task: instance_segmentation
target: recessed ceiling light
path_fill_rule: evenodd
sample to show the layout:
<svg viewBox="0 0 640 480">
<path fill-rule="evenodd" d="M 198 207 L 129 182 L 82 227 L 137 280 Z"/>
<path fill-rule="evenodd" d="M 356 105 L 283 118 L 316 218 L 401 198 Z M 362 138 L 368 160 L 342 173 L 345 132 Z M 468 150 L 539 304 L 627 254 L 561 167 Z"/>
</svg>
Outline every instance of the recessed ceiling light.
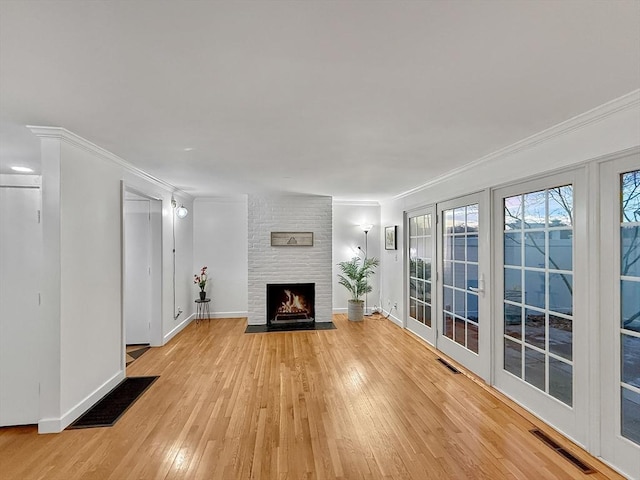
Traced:
<svg viewBox="0 0 640 480">
<path fill-rule="evenodd" d="M 10 168 L 14 171 L 24 173 L 32 173 L 33 171 L 33 169 L 27 167 L 13 166 Z"/>
<path fill-rule="evenodd" d="M 183 149 L 185 150 L 183 151 L 188 152 L 194 150 L 194 148 L 192 147 L 188 147 Z"/>
</svg>

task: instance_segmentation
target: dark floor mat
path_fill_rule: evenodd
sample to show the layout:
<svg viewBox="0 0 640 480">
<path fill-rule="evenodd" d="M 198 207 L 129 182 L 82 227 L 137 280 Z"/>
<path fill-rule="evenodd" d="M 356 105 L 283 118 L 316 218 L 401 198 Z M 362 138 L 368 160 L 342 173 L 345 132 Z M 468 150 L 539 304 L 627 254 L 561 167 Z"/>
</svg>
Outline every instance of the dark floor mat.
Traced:
<svg viewBox="0 0 640 480">
<path fill-rule="evenodd" d="M 117 421 L 125 412 L 151 385 L 159 376 L 150 376 L 148 377 L 128 377 L 117 386 L 77 420 L 67 428 L 70 429 L 113 426 Z"/>
<path fill-rule="evenodd" d="M 150 349 L 150 347 L 143 347 L 141 348 L 136 350 L 132 350 L 126 353 L 129 355 L 135 359 L 137 359 Z"/>
<path fill-rule="evenodd" d="M 295 323 L 276 325 L 248 325 L 244 333 L 260 333 L 273 332 L 294 331 L 317 330 L 325 330 L 336 329 L 336 325 L 331 322 L 317 322 L 313 323 Z"/>
</svg>

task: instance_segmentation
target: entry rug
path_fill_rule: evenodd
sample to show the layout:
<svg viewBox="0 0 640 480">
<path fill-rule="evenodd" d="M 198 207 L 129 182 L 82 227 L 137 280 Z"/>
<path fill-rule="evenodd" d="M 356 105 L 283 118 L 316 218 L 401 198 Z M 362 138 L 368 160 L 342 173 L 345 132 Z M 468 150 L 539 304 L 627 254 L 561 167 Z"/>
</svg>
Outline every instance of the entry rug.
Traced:
<svg viewBox="0 0 640 480">
<path fill-rule="evenodd" d="M 117 421 L 126 411 L 156 380 L 159 376 L 149 376 L 147 377 L 128 377 L 124 380 L 90 409 L 66 429 L 73 429 L 99 427 L 109 427 L 114 425 Z"/>
</svg>

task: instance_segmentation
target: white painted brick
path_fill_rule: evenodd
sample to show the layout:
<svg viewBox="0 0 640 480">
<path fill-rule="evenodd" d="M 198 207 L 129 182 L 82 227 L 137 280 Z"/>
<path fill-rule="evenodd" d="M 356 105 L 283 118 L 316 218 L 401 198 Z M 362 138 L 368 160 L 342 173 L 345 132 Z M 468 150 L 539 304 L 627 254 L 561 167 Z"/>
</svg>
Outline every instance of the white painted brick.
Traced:
<svg viewBox="0 0 640 480">
<path fill-rule="evenodd" d="M 332 198 L 323 196 L 272 196 L 250 195 L 248 199 L 248 264 L 249 324 L 266 324 L 266 283 L 315 283 L 316 299 L 316 322 L 330 322 L 332 318 Z M 297 231 L 314 233 L 314 245 L 310 247 L 270 247 L 271 231 Z"/>
</svg>

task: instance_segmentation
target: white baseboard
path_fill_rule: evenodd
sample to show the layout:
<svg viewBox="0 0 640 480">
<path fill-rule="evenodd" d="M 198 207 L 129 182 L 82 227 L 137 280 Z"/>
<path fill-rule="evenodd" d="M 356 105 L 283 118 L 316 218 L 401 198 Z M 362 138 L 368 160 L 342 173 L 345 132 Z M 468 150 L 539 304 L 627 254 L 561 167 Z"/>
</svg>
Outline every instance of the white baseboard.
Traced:
<svg viewBox="0 0 640 480">
<path fill-rule="evenodd" d="M 382 314 L 383 316 L 397 325 L 402 328 L 404 328 L 403 323 L 401 320 L 396 317 L 392 315 L 389 315 L 389 312 L 384 312 L 386 311 L 382 310 Z"/>
<path fill-rule="evenodd" d="M 244 318 L 248 317 L 248 311 L 236 311 L 234 312 L 212 312 L 209 317 L 210 318 L 212 319 L 217 318 Z"/>
<path fill-rule="evenodd" d="M 125 372 L 121 370 L 69 410 L 59 418 L 47 418 L 38 420 L 38 434 L 54 433 L 58 433 L 62 431 L 74 421 L 87 411 L 96 403 L 114 388 L 125 378 Z"/>
<path fill-rule="evenodd" d="M 183 329 L 195 318 L 195 314 L 191 314 L 191 315 L 187 317 L 179 324 L 163 337 L 163 345 L 167 344 L 167 343 Z"/>
</svg>

